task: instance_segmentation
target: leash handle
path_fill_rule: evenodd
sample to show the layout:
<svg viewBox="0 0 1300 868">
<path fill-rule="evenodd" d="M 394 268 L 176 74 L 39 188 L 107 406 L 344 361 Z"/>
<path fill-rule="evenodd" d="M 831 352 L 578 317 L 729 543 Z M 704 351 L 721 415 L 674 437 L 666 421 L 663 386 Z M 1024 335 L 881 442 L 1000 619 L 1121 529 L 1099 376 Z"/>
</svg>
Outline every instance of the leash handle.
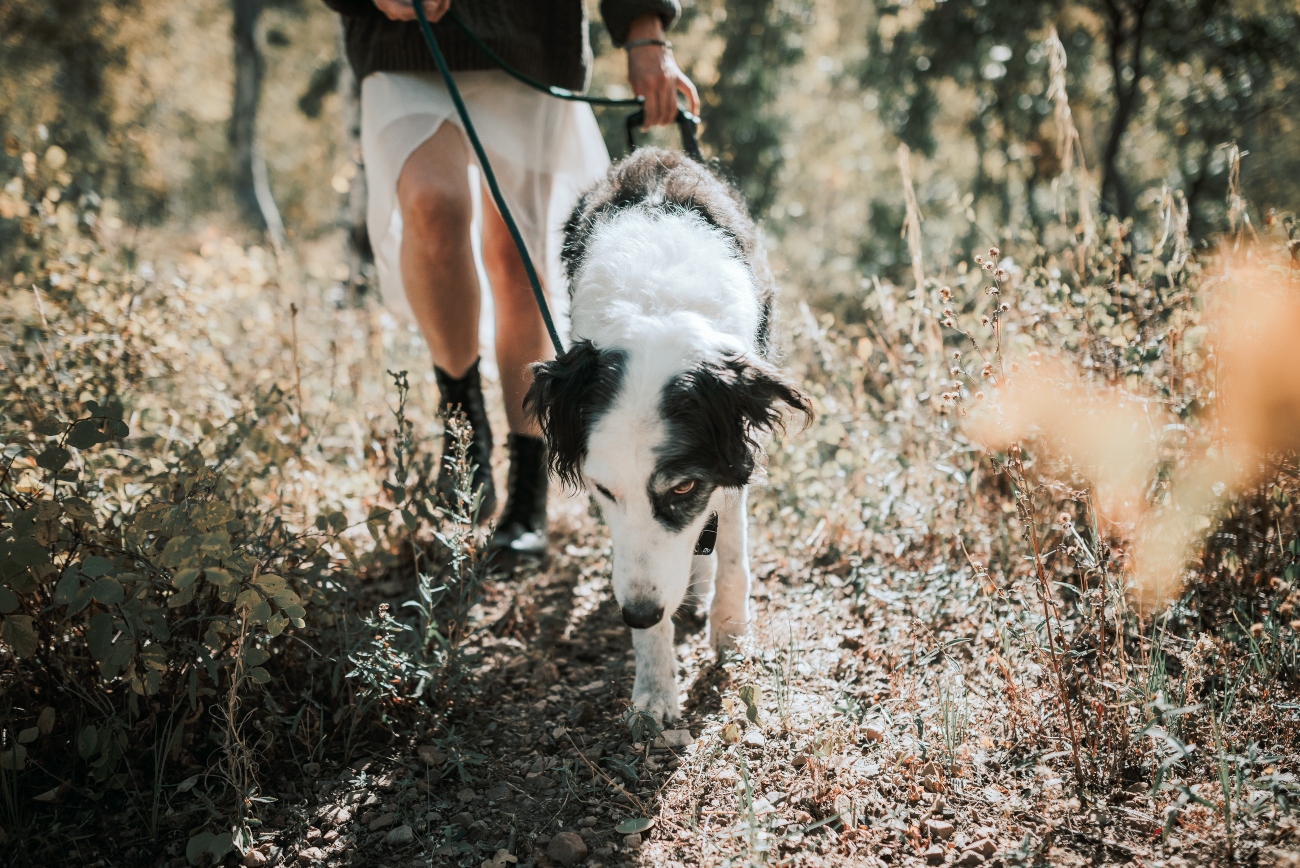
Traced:
<svg viewBox="0 0 1300 868">
<path fill-rule="evenodd" d="M 427 46 L 450 94 L 466 134 L 473 148 L 497 209 L 508 229 L 522 262 L 540 312 L 557 356 L 564 354 L 564 347 L 552 318 L 543 288 L 522 236 L 510 212 L 484 149 L 478 137 L 461 96 L 423 8 L 423 0 L 415 0 L 413 5 L 418 23 Z"/>
<path fill-rule="evenodd" d="M 675 119 L 681 138 L 683 151 L 694 160 L 703 163 L 704 159 L 699 147 L 697 130 L 700 122 L 700 117 L 684 109 L 679 108 Z M 628 116 L 626 120 L 626 139 L 630 152 L 636 149 L 635 131 L 642 126 L 645 120 L 644 108 Z"/>
</svg>

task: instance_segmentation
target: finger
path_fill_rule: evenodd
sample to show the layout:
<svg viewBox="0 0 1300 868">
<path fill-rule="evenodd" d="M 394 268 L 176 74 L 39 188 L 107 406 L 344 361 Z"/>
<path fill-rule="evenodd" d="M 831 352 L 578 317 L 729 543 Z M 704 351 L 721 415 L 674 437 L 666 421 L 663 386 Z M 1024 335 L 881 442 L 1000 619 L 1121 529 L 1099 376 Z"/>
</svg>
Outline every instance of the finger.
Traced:
<svg viewBox="0 0 1300 868">
<path fill-rule="evenodd" d="M 447 13 L 450 4 L 450 0 L 426 0 L 425 4 L 426 14 L 429 19 L 434 22 L 438 21 Z"/>
<path fill-rule="evenodd" d="M 684 94 L 687 99 L 688 107 L 692 114 L 699 115 L 700 111 L 700 99 L 696 88 L 691 80 L 684 74 L 679 72 L 677 78 L 677 90 Z"/>
<path fill-rule="evenodd" d="M 676 90 L 672 79 L 668 78 L 663 82 L 660 92 L 660 110 L 661 114 L 659 124 L 664 125 L 672 124 L 675 120 L 677 112 Z"/>
<path fill-rule="evenodd" d="M 643 132 L 654 126 L 658 123 L 657 119 L 658 113 L 657 102 L 658 104 L 658 95 L 654 86 L 646 87 L 643 94 L 644 99 L 643 108 L 643 115 L 644 119 L 641 128 Z"/>
</svg>

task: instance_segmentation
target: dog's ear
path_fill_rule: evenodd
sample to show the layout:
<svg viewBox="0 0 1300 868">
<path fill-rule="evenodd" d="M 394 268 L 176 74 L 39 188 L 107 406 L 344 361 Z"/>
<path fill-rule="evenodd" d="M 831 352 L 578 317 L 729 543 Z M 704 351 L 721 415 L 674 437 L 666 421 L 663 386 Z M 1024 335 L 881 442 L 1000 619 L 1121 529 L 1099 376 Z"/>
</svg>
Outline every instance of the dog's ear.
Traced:
<svg viewBox="0 0 1300 868">
<path fill-rule="evenodd" d="M 706 363 L 682 374 L 666 387 L 661 408 L 666 421 L 684 435 L 684 440 L 713 457 L 718 463 L 719 484 L 729 488 L 747 485 L 755 467 L 758 432 L 782 428 L 781 404 L 799 413 L 811 424 L 814 415 L 811 402 L 795 383 L 766 361 L 748 354 L 724 356 L 721 360 Z"/>
<path fill-rule="evenodd" d="M 524 400 L 524 410 L 537 421 L 547 442 L 549 465 L 555 476 L 571 488 L 582 488 L 582 466 L 586 456 L 591 429 L 612 403 L 617 394 L 625 365 L 625 354 L 619 350 L 598 349 L 589 339 L 576 343 L 556 359 L 532 365 L 533 380 Z"/>
</svg>

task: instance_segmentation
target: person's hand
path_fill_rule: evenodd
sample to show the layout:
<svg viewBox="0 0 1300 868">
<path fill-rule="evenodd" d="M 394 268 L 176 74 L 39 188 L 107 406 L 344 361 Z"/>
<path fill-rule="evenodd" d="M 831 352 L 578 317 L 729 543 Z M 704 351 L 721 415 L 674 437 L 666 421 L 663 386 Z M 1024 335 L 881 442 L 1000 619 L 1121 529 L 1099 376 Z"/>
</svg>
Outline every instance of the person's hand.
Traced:
<svg viewBox="0 0 1300 868">
<path fill-rule="evenodd" d="M 376 7 L 391 20 L 400 21 L 412 21 L 416 19 L 416 14 L 413 4 L 413 0 L 374 0 Z M 450 4 L 450 0 L 423 0 L 423 7 L 427 18 L 432 22 L 439 21 L 448 11 Z"/>
<path fill-rule="evenodd" d="M 676 94 L 680 91 L 686 98 L 691 113 L 699 114 L 700 102 L 695 86 L 676 64 L 670 48 L 662 45 L 642 44 L 628 47 L 628 78 L 635 94 L 644 98 L 645 128 L 673 123 L 677 114 Z M 656 15 L 647 15 L 636 19 L 629 30 L 628 43 L 646 39 L 664 40 L 662 20 Z"/>
</svg>

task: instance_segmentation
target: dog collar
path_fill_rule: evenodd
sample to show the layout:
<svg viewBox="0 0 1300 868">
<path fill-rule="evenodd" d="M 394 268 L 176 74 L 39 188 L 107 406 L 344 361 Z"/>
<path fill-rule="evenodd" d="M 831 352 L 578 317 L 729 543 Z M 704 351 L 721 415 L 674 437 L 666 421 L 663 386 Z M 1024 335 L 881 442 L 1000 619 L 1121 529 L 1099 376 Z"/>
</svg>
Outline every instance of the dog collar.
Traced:
<svg viewBox="0 0 1300 868">
<path fill-rule="evenodd" d="M 712 554 L 715 548 L 718 529 L 718 516 L 715 511 L 710 516 L 699 537 L 693 554 L 702 556 Z"/>
</svg>

